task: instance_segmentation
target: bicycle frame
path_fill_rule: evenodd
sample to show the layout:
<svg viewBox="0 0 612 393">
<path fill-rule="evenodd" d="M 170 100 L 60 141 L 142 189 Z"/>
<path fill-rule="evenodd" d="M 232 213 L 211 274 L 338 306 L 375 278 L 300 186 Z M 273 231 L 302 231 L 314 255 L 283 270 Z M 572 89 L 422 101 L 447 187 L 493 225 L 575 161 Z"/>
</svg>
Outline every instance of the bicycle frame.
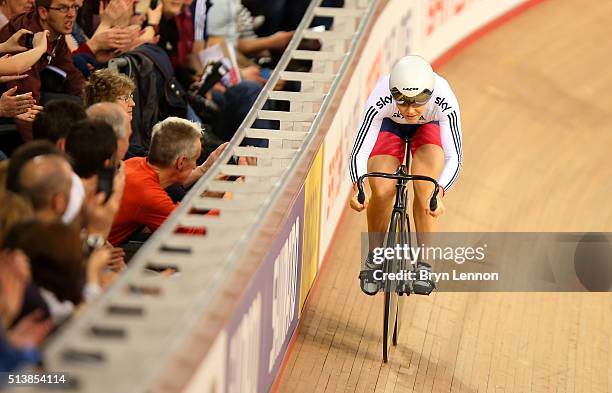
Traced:
<svg viewBox="0 0 612 393">
<path fill-rule="evenodd" d="M 437 207 L 437 196 L 439 192 L 439 185 L 435 179 L 427 176 L 409 174 L 408 170 L 410 166 L 410 137 L 406 137 L 406 146 L 405 162 L 399 166 L 396 172 L 392 174 L 381 172 L 366 173 L 358 178 L 358 200 L 362 205 L 366 199 L 363 189 L 363 180 L 368 177 L 378 177 L 396 180 L 396 196 L 388 228 L 386 247 L 393 247 L 398 243 L 411 245 L 411 233 L 410 222 L 407 211 L 408 205 L 408 199 L 406 187 L 409 181 L 426 181 L 434 183 L 434 191 L 429 202 L 430 208 L 433 212 Z M 401 308 L 402 300 L 398 295 L 395 281 L 390 279 L 388 274 L 385 277 L 384 290 L 383 347 L 383 362 L 387 362 L 391 341 L 396 347 L 401 325 Z M 395 258 L 385 261 L 383 269 L 385 273 L 394 273 L 402 270 L 402 260 L 398 263 Z M 400 289 L 400 294 L 405 292 L 406 287 L 404 283 Z M 391 336 L 391 329 L 394 330 Z"/>
</svg>

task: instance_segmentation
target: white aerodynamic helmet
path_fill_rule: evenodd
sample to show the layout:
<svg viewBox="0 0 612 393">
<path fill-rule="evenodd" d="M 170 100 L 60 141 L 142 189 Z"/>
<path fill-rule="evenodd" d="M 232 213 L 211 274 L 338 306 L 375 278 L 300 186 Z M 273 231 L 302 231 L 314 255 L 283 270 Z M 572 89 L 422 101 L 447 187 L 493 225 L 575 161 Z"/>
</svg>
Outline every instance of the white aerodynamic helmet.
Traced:
<svg viewBox="0 0 612 393">
<path fill-rule="evenodd" d="M 419 106 L 425 104 L 431 97 L 433 93 L 435 80 L 434 73 L 430 64 L 423 58 L 417 55 L 409 55 L 400 59 L 393 67 L 390 74 L 389 87 L 391 93 L 393 97 L 399 105 L 406 104 Z"/>
</svg>

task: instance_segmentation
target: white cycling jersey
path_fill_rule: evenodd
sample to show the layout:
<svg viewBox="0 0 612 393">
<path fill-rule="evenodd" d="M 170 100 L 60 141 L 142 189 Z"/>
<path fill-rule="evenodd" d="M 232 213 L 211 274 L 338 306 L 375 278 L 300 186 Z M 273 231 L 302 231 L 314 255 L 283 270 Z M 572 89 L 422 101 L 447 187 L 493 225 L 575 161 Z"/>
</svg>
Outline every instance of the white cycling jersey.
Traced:
<svg viewBox="0 0 612 393">
<path fill-rule="evenodd" d="M 438 181 L 445 191 L 449 190 L 458 177 L 462 162 L 462 137 L 459 108 L 457 100 L 447 81 L 435 73 L 435 83 L 432 97 L 427 103 L 418 123 L 423 124 L 431 122 L 438 122 L 440 127 L 440 136 L 445 158 L 445 164 Z M 386 75 L 377 82 L 376 86 L 368 98 L 366 103 L 364 115 L 358 129 L 356 138 L 350 158 L 350 173 L 353 183 L 357 182 L 359 176 L 367 173 L 367 162 L 371 152 L 376 143 L 383 119 L 388 118 L 392 121 L 399 124 L 413 124 L 405 120 L 398 109 L 389 90 L 389 75 Z"/>
</svg>

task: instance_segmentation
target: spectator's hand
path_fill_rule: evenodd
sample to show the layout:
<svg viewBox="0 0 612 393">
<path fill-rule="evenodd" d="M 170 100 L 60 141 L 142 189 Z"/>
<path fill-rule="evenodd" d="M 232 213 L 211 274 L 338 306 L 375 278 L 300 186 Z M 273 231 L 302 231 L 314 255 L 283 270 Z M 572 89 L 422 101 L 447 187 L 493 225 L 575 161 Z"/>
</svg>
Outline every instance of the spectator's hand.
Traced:
<svg viewBox="0 0 612 393">
<path fill-rule="evenodd" d="M 111 50 L 127 48 L 137 36 L 138 34 L 133 28 L 127 27 L 112 27 L 114 28 L 103 30 L 97 30 L 93 37 L 89 40 L 88 44 L 94 53 L 105 50 Z"/>
<path fill-rule="evenodd" d="M 270 41 L 270 48 L 268 49 L 284 50 L 287 46 L 291 40 L 294 34 L 294 32 L 279 31 L 269 37 Z"/>
<path fill-rule="evenodd" d="M 146 16 L 141 14 L 134 14 L 130 19 L 130 25 L 133 25 L 142 26 L 146 19 Z"/>
<path fill-rule="evenodd" d="M 101 235 L 106 239 L 110 231 L 114 217 L 119 209 L 125 183 L 125 172 L 123 162 L 121 166 L 117 169 L 113 183 L 113 192 L 109 199 L 105 202 L 106 196 L 104 193 L 99 193 L 86 197 L 85 212 L 86 225 L 88 233 Z"/>
<path fill-rule="evenodd" d="M 38 113 L 40 112 L 45 108 L 41 107 L 43 106 L 33 105 L 28 111 L 19 115 L 15 116 L 14 117 L 19 120 L 30 123 L 34 121 Z"/>
<path fill-rule="evenodd" d="M 126 27 L 115 27 L 111 29 L 101 30 L 97 30 L 93 37 L 88 42 L 89 47 L 95 55 L 96 61 L 99 63 L 104 64 L 122 52 L 129 50 L 139 45 L 133 45 L 137 41 L 140 33 L 140 28 L 137 26 L 130 26 Z"/>
<path fill-rule="evenodd" d="M 225 142 L 218 147 L 209 155 L 205 161 L 200 167 L 202 169 L 202 173 L 206 173 L 214 163 L 220 156 L 226 148 L 229 142 Z"/>
<path fill-rule="evenodd" d="M 42 50 L 42 52 L 46 52 L 47 50 L 48 40 L 49 34 L 50 34 L 48 30 L 46 30 L 39 32 L 35 33 L 33 38 L 32 40 L 33 48 Z"/>
<path fill-rule="evenodd" d="M 214 150 L 207 158 L 204 163 L 194 169 L 190 174 L 183 184 L 183 186 L 188 187 L 195 183 L 199 178 L 205 174 L 219 157 L 228 145 L 228 142 L 221 145 Z"/>
<path fill-rule="evenodd" d="M 103 289 L 105 289 L 109 287 L 120 275 L 120 274 L 111 270 L 110 270 L 105 269 L 101 274 L 99 286 Z"/>
<path fill-rule="evenodd" d="M 32 32 L 26 29 L 21 29 L 13 34 L 7 41 L 2 44 L 2 52 L 9 53 L 21 52 L 27 50 L 27 48 L 19 44 L 19 40 L 21 39 L 23 35 L 28 34 L 32 34 Z"/>
<path fill-rule="evenodd" d="M 139 46 L 148 43 L 155 45 L 159 42 L 160 36 L 156 35 L 150 38 L 143 34 L 142 33 L 146 30 L 142 30 L 139 37 L 135 39 L 127 50 L 131 50 L 138 47 Z"/>
<path fill-rule="evenodd" d="M 154 9 L 149 8 L 147 11 L 147 20 L 148 24 L 157 26 L 160 22 L 162 17 L 163 11 L 163 1 L 159 0 L 158 3 L 157 7 Z"/>
<path fill-rule="evenodd" d="M 108 267 L 113 271 L 117 273 L 123 271 L 126 267 L 125 258 L 125 252 L 122 248 L 118 247 L 113 247 L 111 243 L 107 241 L 105 247 L 111 251 L 111 261 Z"/>
<path fill-rule="evenodd" d="M 27 284 L 31 278 L 31 274 L 30 267 L 27 256 L 19 249 L 14 251 L 0 251 L 0 265 L 2 270 L 0 272 L 0 289 L 2 290 L 0 298 L 0 323 L 11 324 L 18 315 L 22 306 L 24 293 Z"/>
<path fill-rule="evenodd" d="M 34 106 L 35 102 L 31 92 L 18 95 L 14 95 L 17 90 L 16 86 L 4 92 L 0 98 L 0 117 L 14 117 L 26 113 Z"/>
<path fill-rule="evenodd" d="M 107 266 L 109 266 L 111 262 L 111 252 L 108 248 L 103 247 L 93 251 L 90 256 L 87 262 L 87 282 L 102 287 L 103 285 L 104 272 Z"/>
<path fill-rule="evenodd" d="M 145 35 L 146 29 L 141 29 L 140 25 L 130 25 L 125 28 L 130 35 L 131 40 L 129 44 L 119 50 L 128 51 L 133 49 L 145 43 L 151 43 L 156 44 L 160 38 L 157 36 L 152 37 Z"/>
<path fill-rule="evenodd" d="M 122 16 L 132 12 L 133 0 L 111 0 L 105 7 L 103 1 L 101 1 L 99 6 L 100 24 L 104 26 L 111 27 L 115 25 L 115 24 Z"/>
<path fill-rule="evenodd" d="M 53 322 L 47 318 L 47 320 L 43 319 L 43 310 L 37 309 L 20 320 L 15 327 L 8 332 L 8 339 L 13 346 L 20 349 L 38 348 L 50 332 L 53 327 Z"/>
<path fill-rule="evenodd" d="M 262 78 L 260 74 L 260 67 L 259 67 L 255 65 L 252 65 L 241 69 L 241 75 L 244 80 L 248 80 L 256 82 L 262 85 L 263 85 L 267 82 Z"/>
</svg>

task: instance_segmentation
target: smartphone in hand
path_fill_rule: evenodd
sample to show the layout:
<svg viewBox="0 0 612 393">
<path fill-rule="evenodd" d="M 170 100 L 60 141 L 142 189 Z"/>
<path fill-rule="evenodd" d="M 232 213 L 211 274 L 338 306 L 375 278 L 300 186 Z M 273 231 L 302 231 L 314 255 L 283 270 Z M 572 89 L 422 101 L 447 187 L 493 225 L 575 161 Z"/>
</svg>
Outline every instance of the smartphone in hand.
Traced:
<svg viewBox="0 0 612 393">
<path fill-rule="evenodd" d="M 25 38 L 24 45 L 27 49 L 28 50 L 33 49 L 33 42 L 34 34 L 30 33 L 24 35 Z"/>
<path fill-rule="evenodd" d="M 98 184 L 97 191 L 98 193 L 103 192 L 105 193 L 105 203 L 109 199 L 113 192 L 113 185 L 115 170 L 112 166 L 111 168 L 105 168 L 98 171 Z"/>
</svg>

